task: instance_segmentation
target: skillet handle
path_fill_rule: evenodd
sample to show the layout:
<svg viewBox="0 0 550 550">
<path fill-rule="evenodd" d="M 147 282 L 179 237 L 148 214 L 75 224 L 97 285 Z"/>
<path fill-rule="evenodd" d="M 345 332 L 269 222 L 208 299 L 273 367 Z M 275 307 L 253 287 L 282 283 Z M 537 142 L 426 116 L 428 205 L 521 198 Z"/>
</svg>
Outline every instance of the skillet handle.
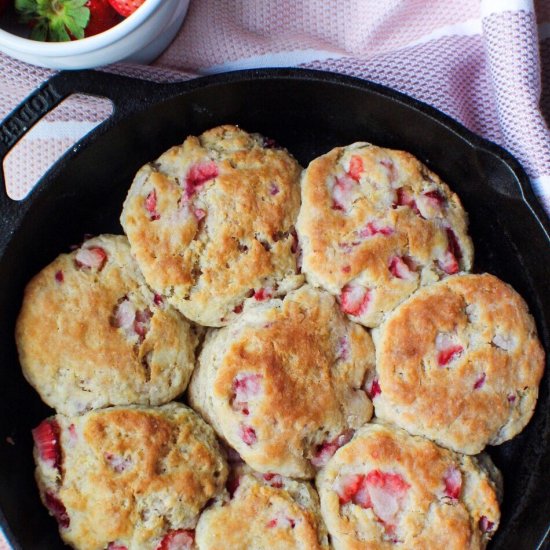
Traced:
<svg viewBox="0 0 550 550">
<path fill-rule="evenodd" d="M 56 74 L 34 91 L 0 123 L 0 216 L 5 219 L 11 211 L 20 210 L 24 201 L 15 201 L 9 198 L 6 191 L 3 169 L 3 161 L 15 144 L 44 116 L 72 94 L 78 93 L 107 98 L 113 102 L 113 114 L 100 125 L 109 127 L 128 114 L 146 106 L 169 89 L 175 92 L 185 87 L 186 82 L 174 84 L 161 84 L 103 72 L 102 71 L 64 71 Z"/>
</svg>

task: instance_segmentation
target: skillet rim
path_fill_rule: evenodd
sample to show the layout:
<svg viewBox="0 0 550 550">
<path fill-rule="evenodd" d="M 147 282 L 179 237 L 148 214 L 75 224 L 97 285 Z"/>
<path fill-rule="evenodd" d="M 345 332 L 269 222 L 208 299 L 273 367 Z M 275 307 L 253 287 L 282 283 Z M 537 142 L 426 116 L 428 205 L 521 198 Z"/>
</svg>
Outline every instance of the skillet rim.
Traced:
<svg viewBox="0 0 550 550">
<path fill-rule="evenodd" d="M 513 199 L 518 200 L 537 224 L 546 241 L 550 243 L 550 219 L 535 195 L 526 172 L 512 154 L 502 147 L 476 134 L 448 115 L 421 101 L 389 87 L 366 80 L 333 72 L 296 68 L 266 68 L 241 70 L 200 77 L 176 83 L 158 83 L 95 71 L 69 71 L 56 74 L 43 85 L 59 86 L 62 99 L 74 93 L 85 93 L 91 87 L 85 83 L 97 78 L 101 81 L 104 93 L 106 84 L 114 82 L 119 89 L 113 94 L 106 93 L 89 95 L 101 95 L 112 100 L 115 108 L 113 115 L 100 124 L 63 155 L 37 183 L 28 195 L 20 201 L 0 201 L 0 262 L 4 260 L 4 253 L 28 209 L 41 193 L 47 193 L 50 185 L 80 151 L 107 133 L 125 118 L 175 98 L 197 90 L 235 83 L 243 83 L 249 80 L 268 80 L 316 81 L 349 88 L 356 88 L 363 92 L 378 94 L 400 104 L 406 109 L 412 109 L 450 131 L 473 149 L 485 152 L 503 162 L 513 176 L 516 187 Z M 136 83 L 138 89 L 148 90 L 150 94 L 126 103 L 129 83 Z M 20 548 L 0 509 L 0 525 L 15 548 Z M 6 196 L 3 175 L 0 170 L 0 199 Z M 28 97 L 1 123 L 0 128 L 27 102 Z M 550 526 L 539 543 L 539 549 L 547 541 L 550 531 Z M 0 163 L 10 150 L 0 149 Z M 490 194 L 498 191 L 488 185 Z M 550 445 L 546 443 L 546 453 L 550 452 Z M 19 216 L 11 213 L 19 210 Z M 10 222 L 14 224 L 15 228 L 10 228 Z M 1 238 L 7 234 L 8 238 Z"/>
</svg>

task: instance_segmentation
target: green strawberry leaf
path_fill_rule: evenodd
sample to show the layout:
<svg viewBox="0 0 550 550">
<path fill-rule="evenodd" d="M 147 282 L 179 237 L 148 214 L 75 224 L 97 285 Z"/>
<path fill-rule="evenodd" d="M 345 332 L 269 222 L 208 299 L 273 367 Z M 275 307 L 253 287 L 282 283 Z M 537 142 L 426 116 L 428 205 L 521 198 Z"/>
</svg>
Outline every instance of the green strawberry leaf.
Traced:
<svg viewBox="0 0 550 550">
<path fill-rule="evenodd" d="M 31 39 L 41 41 L 46 41 L 48 36 L 48 26 L 46 22 L 42 21 L 34 26 L 31 32 Z"/>
<path fill-rule="evenodd" d="M 60 17 L 59 18 L 55 17 L 50 19 L 49 28 L 49 39 L 56 42 L 63 41 L 69 41 L 70 37 L 66 29 L 66 22 L 64 18 Z"/>
<path fill-rule="evenodd" d="M 67 41 L 73 38 L 84 38 L 84 31 L 90 19 L 90 10 L 86 5 L 89 0 L 15 0 L 15 6 L 21 17 L 21 21 L 32 26 L 31 38 L 36 40 Z"/>
<path fill-rule="evenodd" d="M 36 0 L 15 0 L 15 6 L 16 10 L 20 13 L 22 22 L 27 23 L 35 17 L 37 12 L 36 11 L 37 9 Z"/>
</svg>

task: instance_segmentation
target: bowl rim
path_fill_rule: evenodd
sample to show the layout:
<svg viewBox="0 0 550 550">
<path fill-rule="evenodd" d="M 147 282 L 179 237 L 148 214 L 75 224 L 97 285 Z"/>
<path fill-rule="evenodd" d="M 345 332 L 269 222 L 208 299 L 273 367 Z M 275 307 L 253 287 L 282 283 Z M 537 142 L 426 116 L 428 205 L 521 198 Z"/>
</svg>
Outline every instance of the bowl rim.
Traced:
<svg viewBox="0 0 550 550">
<path fill-rule="evenodd" d="M 0 47 L 4 46 L 22 53 L 44 56 L 70 56 L 88 53 L 110 45 L 129 34 L 146 21 L 162 4 L 165 0 L 145 0 L 143 4 L 132 14 L 113 27 L 99 34 L 81 39 L 65 42 L 43 42 L 18 36 L 7 31 L 0 29 Z"/>
</svg>

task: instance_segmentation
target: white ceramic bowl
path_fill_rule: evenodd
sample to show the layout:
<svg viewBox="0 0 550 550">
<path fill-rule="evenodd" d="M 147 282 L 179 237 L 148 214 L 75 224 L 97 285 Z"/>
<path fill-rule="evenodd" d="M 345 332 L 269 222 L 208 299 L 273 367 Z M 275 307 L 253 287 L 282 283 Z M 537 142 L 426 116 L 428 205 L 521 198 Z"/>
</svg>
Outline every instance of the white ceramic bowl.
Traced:
<svg viewBox="0 0 550 550">
<path fill-rule="evenodd" d="M 69 42 L 48 43 L 31 40 L 0 29 L 0 51 L 15 58 L 32 64 L 54 69 L 83 69 L 97 67 L 124 60 L 139 63 L 148 63 L 154 60 L 169 44 L 175 36 L 182 24 L 189 5 L 189 0 L 147 0 L 134 13 L 112 28 L 95 36 Z"/>
</svg>

